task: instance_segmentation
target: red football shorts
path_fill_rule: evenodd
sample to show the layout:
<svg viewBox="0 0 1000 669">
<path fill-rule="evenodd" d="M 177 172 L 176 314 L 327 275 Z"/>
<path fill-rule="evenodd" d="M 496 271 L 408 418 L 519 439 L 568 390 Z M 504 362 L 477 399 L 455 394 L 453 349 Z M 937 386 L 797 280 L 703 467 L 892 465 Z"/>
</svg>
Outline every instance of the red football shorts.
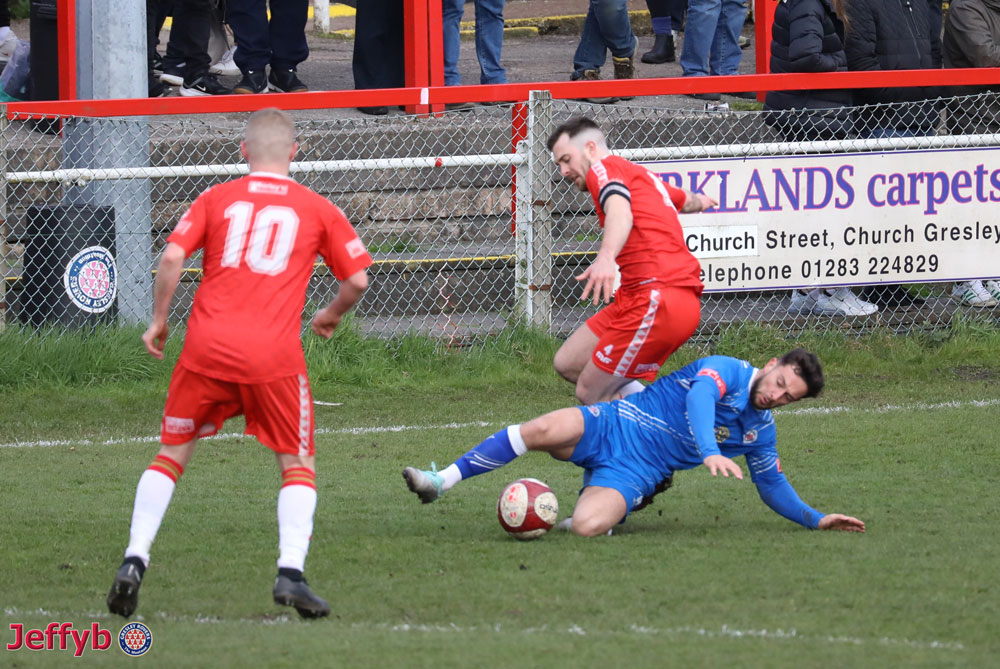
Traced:
<svg viewBox="0 0 1000 669">
<path fill-rule="evenodd" d="M 245 434 L 253 435 L 264 445 L 276 452 L 303 456 L 314 454 L 314 422 L 312 398 L 308 380 L 304 374 L 285 377 L 268 383 L 246 384 L 217 380 L 177 365 L 173 372 L 168 392 L 161 429 L 161 442 L 166 445 L 181 445 L 195 438 L 216 434 L 228 418 L 242 414 L 246 417 Z"/>
<path fill-rule="evenodd" d="M 700 299 L 694 288 L 665 286 L 652 284 L 628 290 L 619 289 L 612 303 L 586 321 L 586 326 L 600 339 L 592 355 L 593 364 L 605 372 L 620 377 L 654 380 L 661 366 L 695 331 L 700 321 Z"/>
</svg>

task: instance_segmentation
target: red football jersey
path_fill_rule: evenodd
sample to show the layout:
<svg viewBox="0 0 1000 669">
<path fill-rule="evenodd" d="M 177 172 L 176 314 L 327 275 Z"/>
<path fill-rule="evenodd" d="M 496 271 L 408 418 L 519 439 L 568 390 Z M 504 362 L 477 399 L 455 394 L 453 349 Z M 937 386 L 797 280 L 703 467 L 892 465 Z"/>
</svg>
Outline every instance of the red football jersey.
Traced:
<svg viewBox="0 0 1000 669">
<path fill-rule="evenodd" d="M 666 184 L 649 170 L 616 156 L 607 156 L 591 165 L 587 175 L 587 186 L 593 198 L 601 227 L 605 224 L 604 201 L 613 193 L 629 199 L 633 218 L 633 226 L 627 239 L 616 260 L 621 272 L 622 287 L 629 288 L 651 280 L 674 286 L 691 286 L 700 294 L 703 288 L 700 278 L 700 264 L 687 248 L 677 212 L 684 204 L 686 197 L 685 191 Z"/>
<path fill-rule="evenodd" d="M 365 246 L 339 208 L 321 196 L 285 176 L 258 172 L 211 188 L 198 197 L 167 239 L 182 246 L 188 256 L 203 248 L 203 278 L 195 296 L 179 365 L 216 379 L 240 383 L 261 383 L 306 372 L 300 334 L 307 285 L 319 254 L 340 281 L 369 266 L 372 261 Z"/>
</svg>

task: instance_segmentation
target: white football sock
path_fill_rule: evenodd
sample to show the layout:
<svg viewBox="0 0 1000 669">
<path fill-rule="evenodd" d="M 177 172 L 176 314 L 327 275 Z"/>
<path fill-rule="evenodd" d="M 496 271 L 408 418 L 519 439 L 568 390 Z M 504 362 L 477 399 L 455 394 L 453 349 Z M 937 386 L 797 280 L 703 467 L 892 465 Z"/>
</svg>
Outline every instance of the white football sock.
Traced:
<svg viewBox="0 0 1000 669">
<path fill-rule="evenodd" d="M 137 486 L 131 523 L 129 544 L 125 552 L 125 557 L 139 557 L 144 565 L 148 566 L 151 547 L 172 497 L 176 484 L 173 479 L 159 471 L 148 469 L 143 473 Z"/>
<path fill-rule="evenodd" d="M 615 395 L 615 398 L 624 398 L 632 394 L 640 392 L 645 389 L 646 386 L 637 380 L 633 379 L 621 387 Z"/>
<path fill-rule="evenodd" d="M 315 488 L 304 485 L 286 485 L 278 492 L 277 513 L 279 528 L 279 557 L 277 561 L 277 568 L 289 568 L 304 571 L 304 565 L 310 542 L 313 526 L 313 518 L 317 501 L 317 494 Z"/>
<path fill-rule="evenodd" d="M 457 465 L 453 463 L 440 472 L 437 473 L 443 477 L 442 491 L 446 491 L 450 489 L 460 481 L 462 480 L 462 475 Z"/>
</svg>

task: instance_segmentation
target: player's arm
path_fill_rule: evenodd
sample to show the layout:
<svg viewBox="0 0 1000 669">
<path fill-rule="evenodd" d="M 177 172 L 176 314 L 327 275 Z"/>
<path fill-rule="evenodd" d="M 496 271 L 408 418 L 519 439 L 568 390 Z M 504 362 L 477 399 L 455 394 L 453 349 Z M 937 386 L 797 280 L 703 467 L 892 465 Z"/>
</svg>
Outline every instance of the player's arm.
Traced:
<svg viewBox="0 0 1000 669">
<path fill-rule="evenodd" d="M 328 306 L 318 311 L 311 322 L 314 333 L 328 339 L 341 321 L 343 316 L 358 302 L 368 286 L 368 278 L 366 268 L 356 272 L 341 282 L 337 294 Z"/>
<path fill-rule="evenodd" d="M 761 498 L 770 508 L 783 517 L 811 529 L 836 530 L 856 532 L 865 532 L 865 524 L 859 519 L 840 514 L 824 514 L 812 508 L 803 502 L 782 472 L 778 470 L 777 453 L 772 448 L 761 454 L 748 453 L 746 457 L 751 471 L 751 475 Z"/>
<path fill-rule="evenodd" d="M 738 479 L 743 479 L 742 469 L 732 460 L 722 455 L 715 438 L 715 419 L 716 403 L 724 392 L 713 377 L 706 375 L 700 375 L 695 377 L 686 396 L 686 411 L 695 442 L 704 464 L 715 477 L 721 472 L 725 478 L 732 474 Z"/>
<path fill-rule="evenodd" d="M 577 281 L 587 279 L 580 299 L 586 300 L 593 290 L 593 304 L 597 305 L 600 301 L 609 302 L 613 296 L 616 271 L 616 258 L 627 240 L 632 228 L 633 220 L 630 200 L 618 193 L 605 194 L 602 205 L 605 215 L 604 230 L 601 244 L 597 256 L 592 264 L 581 274 L 576 277 Z M 613 183 L 608 186 L 618 185 Z"/>
<path fill-rule="evenodd" d="M 168 334 L 167 318 L 169 314 L 169 308 L 181 274 L 186 253 L 182 246 L 171 241 L 165 248 L 161 256 L 154 283 L 153 310 L 153 315 L 151 323 L 142 337 L 144 343 L 149 354 L 158 359 L 164 359 L 163 351 Z"/>
<path fill-rule="evenodd" d="M 692 191 L 684 190 L 686 196 L 683 204 L 680 210 L 681 213 L 697 213 L 711 208 L 717 205 L 718 201 L 712 197 L 704 193 L 696 193 Z"/>
</svg>

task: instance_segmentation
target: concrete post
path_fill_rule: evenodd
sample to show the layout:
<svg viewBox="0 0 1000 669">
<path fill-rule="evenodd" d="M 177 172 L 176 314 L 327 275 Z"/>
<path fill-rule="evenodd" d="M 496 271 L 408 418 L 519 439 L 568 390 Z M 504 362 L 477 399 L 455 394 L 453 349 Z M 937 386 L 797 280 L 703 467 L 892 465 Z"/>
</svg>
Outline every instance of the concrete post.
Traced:
<svg viewBox="0 0 1000 669">
<path fill-rule="evenodd" d="M 78 96 L 83 99 L 143 98 L 148 94 L 145 3 L 133 0 L 77 0 L 78 42 Z M 64 203 L 105 205 L 114 207 L 119 318 L 123 324 L 142 323 L 150 317 L 152 300 L 152 253 L 150 184 L 148 178 L 97 182 L 67 189 Z M 146 117 L 115 119 L 72 119 L 65 124 L 63 162 L 66 167 L 144 167 L 149 165 L 149 135 Z"/>
<path fill-rule="evenodd" d="M 313 0 L 314 14 L 314 30 L 325 34 L 330 32 L 330 5 L 329 0 Z"/>
<path fill-rule="evenodd" d="M 518 217 L 516 230 L 517 270 L 522 273 L 517 277 L 520 302 L 527 322 L 534 327 L 551 331 L 552 321 L 551 291 L 552 287 L 552 206 L 551 159 L 546 144 L 551 129 L 552 99 L 549 91 L 530 91 L 528 103 L 528 137 L 520 144 L 528 147 L 527 168 L 518 172 Z M 524 189 L 522 198 L 522 181 Z"/>
</svg>

